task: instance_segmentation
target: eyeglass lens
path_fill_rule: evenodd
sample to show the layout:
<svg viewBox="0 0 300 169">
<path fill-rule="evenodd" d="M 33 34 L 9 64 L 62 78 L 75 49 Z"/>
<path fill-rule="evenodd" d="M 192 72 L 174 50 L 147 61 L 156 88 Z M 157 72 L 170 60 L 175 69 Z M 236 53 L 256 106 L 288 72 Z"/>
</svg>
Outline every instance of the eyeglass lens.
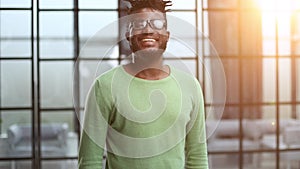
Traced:
<svg viewBox="0 0 300 169">
<path fill-rule="evenodd" d="M 133 28 L 136 29 L 144 29 L 147 25 L 148 24 L 149 24 L 151 28 L 156 29 L 163 29 L 165 26 L 165 22 L 163 20 L 155 19 L 153 20 L 141 20 L 133 21 L 132 24 Z"/>
</svg>

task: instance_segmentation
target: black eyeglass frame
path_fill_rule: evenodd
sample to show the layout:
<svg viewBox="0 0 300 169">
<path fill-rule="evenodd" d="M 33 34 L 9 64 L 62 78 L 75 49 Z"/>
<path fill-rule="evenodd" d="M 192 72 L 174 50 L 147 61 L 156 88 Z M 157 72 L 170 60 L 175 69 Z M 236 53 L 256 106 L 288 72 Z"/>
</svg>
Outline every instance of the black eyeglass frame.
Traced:
<svg viewBox="0 0 300 169">
<path fill-rule="evenodd" d="M 145 20 L 135 20 L 130 22 L 129 27 L 130 28 L 134 29 L 135 30 L 141 30 L 146 28 L 148 24 L 151 28 L 155 30 L 161 30 L 165 28 L 166 28 L 167 24 L 166 20 L 160 19 L 149 19 Z M 155 23 L 156 22 L 158 21 L 161 21 L 162 25 L 161 27 L 156 26 Z M 143 26 L 136 26 L 141 23 L 142 23 L 141 25 Z"/>
</svg>

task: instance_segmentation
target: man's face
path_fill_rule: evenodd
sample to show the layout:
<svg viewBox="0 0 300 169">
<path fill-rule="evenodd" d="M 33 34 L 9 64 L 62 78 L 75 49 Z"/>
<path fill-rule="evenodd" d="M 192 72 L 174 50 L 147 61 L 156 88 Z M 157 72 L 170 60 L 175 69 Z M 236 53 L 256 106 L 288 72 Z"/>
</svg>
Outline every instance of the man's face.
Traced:
<svg viewBox="0 0 300 169">
<path fill-rule="evenodd" d="M 143 8 L 135 13 L 130 24 L 129 31 L 126 36 L 127 36 L 132 50 L 135 54 L 137 52 L 146 53 L 144 52 L 149 53 L 155 54 L 153 53 L 158 52 L 158 54 L 161 54 L 165 51 L 168 39 L 169 39 L 169 33 L 166 29 L 166 22 L 164 14 L 156 10 L 155 10 L 148 8 Z"/>
</svg>

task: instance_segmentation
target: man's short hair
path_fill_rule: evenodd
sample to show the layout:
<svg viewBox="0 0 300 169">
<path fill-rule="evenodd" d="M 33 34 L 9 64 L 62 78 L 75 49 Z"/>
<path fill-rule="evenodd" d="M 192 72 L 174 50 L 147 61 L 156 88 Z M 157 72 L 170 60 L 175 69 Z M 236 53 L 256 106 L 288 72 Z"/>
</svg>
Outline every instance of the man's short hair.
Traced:
<svg viewBox="0 0 300 169">
<path fill-rule="evenodd" d="M 170 10 L 165 8 L 172 5 L 172 2 L 169 0 L 125 0 L 131 3 L 131 7 L 129 7 L 127 13 L 130 14 L 131 14 L 138 10 L 145 8 L 153 8 L 151 9 L 157 10 L 163 13 L 165 13 Z"/>
</svg>

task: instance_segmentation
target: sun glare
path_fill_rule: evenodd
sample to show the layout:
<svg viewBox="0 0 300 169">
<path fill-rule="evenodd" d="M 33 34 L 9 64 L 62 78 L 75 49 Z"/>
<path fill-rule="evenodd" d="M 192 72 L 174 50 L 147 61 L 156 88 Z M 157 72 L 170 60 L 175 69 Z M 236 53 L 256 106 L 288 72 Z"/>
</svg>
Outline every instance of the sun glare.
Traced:
<svg viewBox="0 0 300 169">
<path fill-rule="evenodd" d="M 260 9 L 265 12 L 272 12 L 276 13 L 281 12 L 292 12 L 296 10 L 300 9 L 300 1 L 298 0 L 256 0 L 257 3 Z"/>
<path fill-rule="evenodd" d="M 262 32 L 265 46 L 264 47 L 264 55 L 273 55 L 275 51 L 275 40 L 277 36 L 279 38 L 278 45 L 278 55 L 286 55 L 290 54 L 290 46 L 291 30 L 293 23 L 292 19 L 295 14 L 300 10 L 300 0 L 253 0 L 256 2 L 257 6 L 261 12 L 262 18 Z"/>
</svg>

